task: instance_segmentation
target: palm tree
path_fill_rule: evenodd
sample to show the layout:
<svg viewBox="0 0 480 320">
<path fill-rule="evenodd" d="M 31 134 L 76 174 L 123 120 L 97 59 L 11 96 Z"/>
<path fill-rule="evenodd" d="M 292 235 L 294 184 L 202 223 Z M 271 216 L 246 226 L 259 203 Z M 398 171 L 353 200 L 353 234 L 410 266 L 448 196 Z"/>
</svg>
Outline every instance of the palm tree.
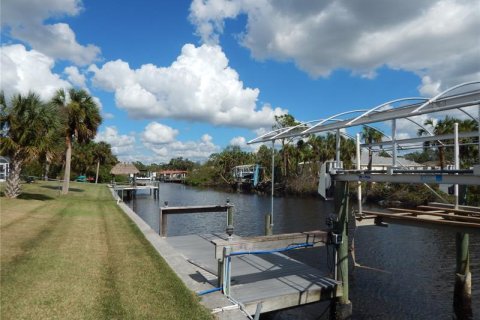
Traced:
<svg viewBox="0 0 480 320">
<path fill-rule="evenodd" d="M 423 123 L 433 128 L 432 130 L 434 135 L 452 134 L 454 130 L 454 123 L 459 123 L 459 132 L 465 132 L 478 131 L 478 125 L 477 121 L 470 119 L 460 120 L 446 115 L 445 119 L 440 120 L 428 119 Z M 440 141 L 430 141 L 425 143 L 425 147 L 434 146 L 438 148 L 438 155 L 441 169 L 444 169 L 446 162 L 446 157 L 447 153 L 445 150 L 444 144 L 449 141 Z M 475 158 L 475 152 L 477 149 L 473 146 L 460 146 L 460 153 L 464 156 L 463 165 L 468 166 L 474 163 L 471 161 Z M 419 136 L 430 135 L 425 129 L 419 129 L 417 133 Z M 464 138 L 462 142 L 473 142 L 474 138 Z"/>
<path fill-rule="evenodd" d="M 89 94 L 83 89 L 78 89 L 72 88 L 68 90 L 68 95 L 64 89 L 58 90 L 52 100 L 52 104 L 58 108 L 63 117 L 65 132 L 66 149 L 64 182 L 62 188 L 62 194 L 67 194 L 69 189 L 72 149 L 72 143 L 74 139 L 80 143 L 86 143 L 95 137 L 98 128 L 102 120 L 98 107 Z"/>
<path fill-rule="evenodd" d="M 97 184 L 98 180 L 100 164 L 106 162 L 107 158 L 111 157 L 111 146 L 107 143 L 102 141 L 100 142 L 95 144 L 93 151 L 94 157 L 97 162 L 95 183 Z"/>
<path fill-rule="evenodd" d="M 5 194 L 8 198 L 15 198 L 20 195 L 21 191 L 20 186 L 20 175 L 23 164 L 27 161 L 35 159 L 51 145 L 52 137 L 59 120 L 54 109 L 49 105 L 42 102 L 37 94 L 30 93 L 25 96 L 19 94 L 12 97 L 10 104 L 7 104 L 3 91 L 0 95 L 0 103 L 1 107 L 0 118 L 0 126 L 1 130 L 0 139 L 0 153 L 10 156 L 11 164 Z"/>
<path fill-rule="evenodd" d="M 433 119 L 427 119 L 424 123 L 424 125 L 432 126 L 434 135 L 442 135 L 454 132 L 454 123 L 460 121 L 446 115 L 446 118 L 442 120 L 436 121 Z M 446 160 L 445 159 L 445 151 L 444 142 L 438 140 L 436 141 L 432 141 L 426 142 L 425 146 L 436 146 L 438 149 L 438 153 L 440 165 L 441 169 L 444 169 Z M 427 131 L 423 128 L 418 130 L 418 135 L 429 135 Z"/>
<path fill-rule="evenodd" d="M 51 134 L 51 138 L 48 144 L 46 144 L 41 153 L 39 157 L 39 160 L 43 167 L 43 177 L 45 181 L 47 181 L 50 173 L 50 168 L 53 163 L 60 163 L 63 156 L 64 149 L 62 145 L 63 136 L 62 138 L 63 133 L 61 128 L 58 124 L 57 127 L 52 130 Z"/>
<path fill-rule="evenodd" d="M 284 114 L 280 116 L 275 116 L 275 125 L 271 129 L 279 129 L 291 127 L 295 126 L 300 124 L 300 122 L 296 121 L 292 115 L 288 114 Z M 292 141 L 291 137 L 290 139 L 281 138 L 282 147 L 281 151 L 282 155 L 283 163 L 282 169 L 284 178 L 288 173 L 288 167 L 290 151 L 291 148 L 286 147 Z"/>
<path fill-rule="evenodd" d="M 366 144 L 377 143 L 381 142 L 383 134 L 380 131 L 370 127 L 364 126 L 363 125 L 361 133 L 361 137 L 364 141 Z M 368 171 L 372 170 L 373 153 L 372 148 L 370 145 L 368 148 L 368 154 L 369 158 L 368 163 Z"/>
</svg>

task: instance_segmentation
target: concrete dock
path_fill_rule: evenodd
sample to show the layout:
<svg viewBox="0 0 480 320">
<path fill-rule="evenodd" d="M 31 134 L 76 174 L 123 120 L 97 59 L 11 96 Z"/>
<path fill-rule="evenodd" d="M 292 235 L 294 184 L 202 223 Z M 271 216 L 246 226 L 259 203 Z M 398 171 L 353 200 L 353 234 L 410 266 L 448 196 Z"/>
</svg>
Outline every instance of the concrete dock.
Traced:
<svg viewBox="0 0 480 320">
<path fill-rule="evenodd" d="M 257 255 L 244 255 L 231 257 L 232 274 L 230 297 L 225 296 L 220 290 L 201 296 L 201 303 L 211 310 L 218 319 L 232 320 L 247 319 L 249 315 L 253 315 L 258 311 L 262 313 L 294 307 L 338 297 L 341 292 L 341 285 L 336 281 L 328 277 L 321 271 L 280 253 Z M 226 234 L 187 235 L 170 237 L 162 237 L 146 223 L 132 210 L 124 202 L 118 202 L 120 207 L 138 227 L 155 249 L 166 261 L 190 290 L 197 292 L 214 288 L 218 286 L 218 262 L 215 255 L 216 250 L 213 241 L 224 241 L 228 239 Z M 240 242 L 242 238 L 234 235 L 233 239 Z M 118 199 L 118 195 L 112 188 L 112 194 Z"/>
<path fill-rule="evenodd" d="M 231 297 L 242 305 L 243 309 L 251 315 L 255 314 L 257 305 L 261 304 L 261 313 L 293 307 L 328 299 L 336 296 L 338 282 L 323 275 L 321 271 L 280 253 L 257 255 L 245 255 L 232 257 L 232 280 Z M 217 287 L 217 262 L 215 258 L 215 249 L 211 241 L 215 239 L 226 239 L 226 235 L 212 234 L 204 235 L 188 235 L 163 238 L 171 247 L 182 255 L 185 259 L 198 268 L 200 274 L 206 274 L 205 278 L 198 281 L 207 281 L 213 287 Z"/>
</svg>

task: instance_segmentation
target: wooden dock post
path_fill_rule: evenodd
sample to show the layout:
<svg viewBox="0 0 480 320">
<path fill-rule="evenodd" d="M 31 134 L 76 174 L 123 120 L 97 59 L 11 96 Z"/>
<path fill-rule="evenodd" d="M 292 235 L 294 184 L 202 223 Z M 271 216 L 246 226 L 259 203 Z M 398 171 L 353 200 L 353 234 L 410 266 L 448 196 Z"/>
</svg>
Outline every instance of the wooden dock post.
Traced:
<svg viewBox="0 0 480 320">
<path fill-rule="evenodd" d="M 337 275 L 342 282 L 342 296 L 335 301 L 334 306 L 335 319 L 341 320 L 350 318 L 352 314 L 352 305 L 349 299 L 349 286 L 348 263 L 349 256 L 348 249 L 348 234 L 347 230 L 348 226 L 349 200 L 349 193 L 348 182 L 340 181 L 335 181 L 335 193 L 334 197 L 335 205 L 335 210 L 338 215 L 338 220 L 337 227 L 335 231 L 342 236 L 342 242 L 337 247 Z"/>
<path fill-rule="evenodd" d="M 469 234 L 457 232 L 456 235 L 456 269 L 454 291 L 453 308 L 454 306 L 454 319 L 473 319 L 471 288 L 470 256 L 469 253 Z M 466 196 L 466 190 L 465 185 L 458 189 L 462 195 L 458 198 L 462 205 L 466 204 L 465 194 Z"/>
<path fill-rule="evenodd" d="M 167 217 L 168 215 L 163 213 L 163 211 L 162 207 L 160 207 L 159 216 L 159 233 L 162 237 L 166 237 L 167 235 Z M 165 201 L 164 204 L 165 207 L 168 207 L 168 201 Z"/>
<path fill-rule="evenodd" d="M 233 206 L 230 205 L 230 200 L 228 199 L 226 200 L 227 212 L 227 226 L 232 226 L 233 228 L 233 214 L 234 214 L 233 210 Z"/>
<path fill-rule="evenodd" d="M 267 236 L 272 235 L 271 219 L 271 215 L 272 214 L 269 213 L 265 214 L 265 235 Z"/>
</svg>

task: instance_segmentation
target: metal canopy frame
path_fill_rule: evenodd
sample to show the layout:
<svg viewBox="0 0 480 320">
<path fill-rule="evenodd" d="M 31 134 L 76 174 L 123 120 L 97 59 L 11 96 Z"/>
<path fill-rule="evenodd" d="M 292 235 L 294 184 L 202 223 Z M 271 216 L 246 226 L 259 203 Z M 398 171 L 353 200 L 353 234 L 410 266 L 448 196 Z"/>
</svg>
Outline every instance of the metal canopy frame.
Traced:
<svg viewBox="0 0 480 320">
<path fill-rule="evenodd" d="M 340 181 L 367 181 L 417 183 L 423 183 L 428 187 L 429 183 L 464 183 L 476 185 L 480 185 L 480 175 L 446 175 L 445 178 L 440 179 L 438 174 L 415 173 L 398 175 L 392 170 L 387 174 L 382 173 L 365 175 L 354 173 L 342 172 L 340 165 L 340 135 L 350 136 L 342 130 L 352 127 L 365 126 L 376 129 L 391 140 L 378 143 L 360 144 L 359 134 L 356 135 L 357 153 L 357 170 L 360 170 L 360 147 L 382 147 L 386 145 L 391 145 L 392 155 L 392 169 L 403 166 L 397 159 L 397 149 L 411 149 L 414 144 L 427 141 L 438 141 L 438 145 L 447 146 L 441 140 L 446 140 L 454 139 L 456 168 L 459 169 L 459 138 L 478 137 L 479 153 L 478 160 L 480 164 L 480 81 L 473 81 L 454 86 L 429 99 L 418 97 L 411 97 L 392 100 L 381 104 L 369 109 L 357 109 L 336 114 L 326 118 L 301 123 L 297 125 L 273 130 L 249 141 L 248 144 L 272 142 L 273 149 L 276 140 L 305 137 L 314 134 L 329 132 L 336 132 L 336 165 L 334 179 Z M 432 114 L 455 109 L 459 110 L 479 123 L 479 132 L 459 133 L 456 123 L 454 135 L 446 135 L 436 136 L 421 124 L 410 118 L 426 114 Z M 396 140 L 397 128 L 396 121 L 401 119 L 408 120 L 424 130 L 430 136 Z M 370 124 L 382 123 L 390 120 L 392 133 L 390 137 Z M 477 119 L 462 108 L 476 106 L 478 110 Z M 273 228 L 273 199 L 274 181 L 272 177 L 272 225 Z M 455 186 L 456 204 L 458 206 L 458 185 Z M 272 149 L 272 176 L 273 177 L 274 153 Z M 359 183 L 359 206 L 361 203 L 361 187 Z M 346 116 L 361 113 L 353 118 L 342 118 Z M 399 144 L 406 144 L 405 148 Z M 394 107 L 399 102 L 400 106 Z"/>
<path fill-rule="evenodd" d="M 331 131 L 369 124 L 401 119 L 413 120 L 410 117 L 446 111 L 454 109 L 458 109 L 467 114 L 470 118 L 476 119 L 462 108 L 474 106 L 480 104 L 480 87 L 475 89 L 455 94 L 445 95 L 457 89 L 480 84 L 480 81 L 473 81 L 455 86 L 428 100 L 424 98 L 413 97 L 393 100 L 379 105 L 369 109 L 360 109 L 339 113 L 327 118 L 313 121 L 303 122 L 295 126 L 282 128 L 271 131 L 249 141 L 248 144 L 261 143 L 294 137 L 305 136 L 310 134 Z M 378 110 L 392 105 L 394 102 L 418 101 L 407 105 L 385 110 Z M 343 119 L 339 118 L 344 115 L 363 112 L 361 115 L 354 118 Z"/>
</svg>

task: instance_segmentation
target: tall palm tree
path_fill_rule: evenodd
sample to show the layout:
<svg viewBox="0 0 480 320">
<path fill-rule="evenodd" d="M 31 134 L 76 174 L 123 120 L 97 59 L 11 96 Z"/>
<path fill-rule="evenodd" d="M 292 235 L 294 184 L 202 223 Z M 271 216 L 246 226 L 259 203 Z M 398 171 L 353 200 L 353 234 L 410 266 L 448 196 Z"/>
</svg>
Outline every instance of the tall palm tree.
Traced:
<svg viewBox="0 0 480 320">
<path fill-rule="evenodd" d="M 365 126 L 363 126 L 362 129 L 361 133 L 361 137 L 364 141 L 366 144 L 377 143 L 381 142 L 383 134 L 379 131 L 373 128 Z M 368 147 L 368 154 L 369 158 L 368 163 L 368 170 L 372 170 L 373 152 L 372 147 Z"/>
<path fill-rule="evenodd" d="M 295 126 L 300 124 L 300 122 L 296 121 L 292 115 L 288 114 L 284 114 L 280 116 L 275 116 L 275 123 L 271 129 L 279 129 L 291 127 Z M 282 152 L 281 150 L 283 164 L 282 169 L 284 178 L 288 176 L 288 168 L 289 158 L 291 149 L 286 146 L 292 141 L 291 137 L 290 139 L 283 138 L 281 139 L 282 147 Z"/>
<path fill-rule="evenodd" d="M 49 105 L 42 102 L 37 94 L 31 93 L 24 96 L 20 94 L 13 96 L 9 104 L 6 101 L 3 92 L 0 95 L 0 103 L 1 107 L 0 118 L 0 126 L 1 130 L 0 139 L 0 152 L 10 157 L 11 162 L 10 171 L 7 181 L 5 195 L 10 198 L 15 198 L 21 193 L 20 184 L 20 176 L 22 165 L 27 161 L 35 159 L 51 145 L 53 133 L 58 123 L 58 118 L 54 109 Z"/>
<path fill-rule="evenodd" d="M 68 194 L 71 168 L 72 144 L 74 139 L 80 143 L 86 143 L 95 137 L 98 128 L 102 120 L 98 107 L 89 94 L 83 89 L 70 88 L 67 93 L 64 89 L 58 90 L 52 100 L 52 104 L 57 107 L 62 115 L 64 123 L 66 148 L 64 181 L 62 188 L 62 194 Z"/>
<path fill-rule="evenodd" d="M 111 146 L 107 143 L 102 141 L 100 142 L 95 144 L 93 151 L 95 160 L 97 161 L 96 174 L 95 182 L 97 185 L 98 181 L 98 180 L 100 164 L 106 162 L 107 158 L 111 157 Z"/>
<path fill-rule="evenodd" d="M 45 181 L 48 181 L 50 170 L 52 163 L 60 163 L 63 156 L 64 148 L 62 145 L 63 137 L 62 138 L 63 132 L 61 128 L 58 124 L 57 127 L 52 129 L 50 143 L 46 144 L 39 156 L 39 160 L 43 167 L 43 177 Z M 51 105 L 50 108 L 54 108 Z M 58 119 L 60 117 L 55 117 Z"/>
</svg>

